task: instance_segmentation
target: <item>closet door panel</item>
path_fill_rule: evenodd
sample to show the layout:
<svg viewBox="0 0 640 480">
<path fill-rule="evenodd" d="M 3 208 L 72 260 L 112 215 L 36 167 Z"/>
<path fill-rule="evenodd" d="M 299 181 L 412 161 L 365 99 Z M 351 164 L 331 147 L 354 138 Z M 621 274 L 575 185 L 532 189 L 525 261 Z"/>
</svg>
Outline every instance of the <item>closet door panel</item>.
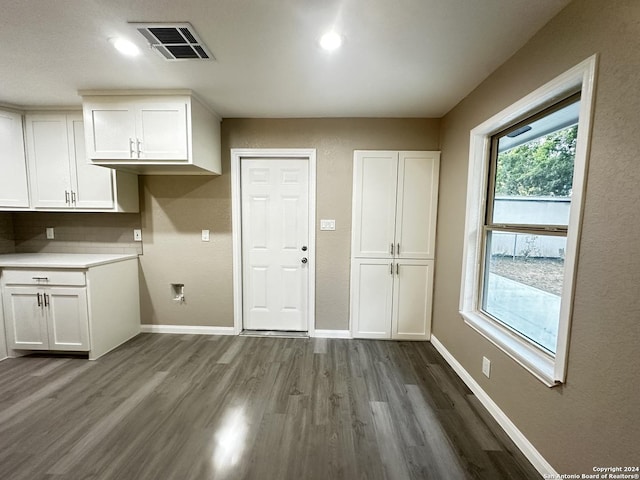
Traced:
<svg viewBox="0 0 640 480">
<path fill-rule="evenodd" d="M 400 152 L 398 166 L 398 186 L 395 239 L 396 243 L 396 258 L 433 259 L 435 252 L 435 233 L 437 209 L 439 166 L 439 152 Z"/>
<path fill-rule="evenodd" d="M 356 151 L 354 159 L 353 233 L 352 240 L 352 257 L 361 258 L 393 258 L 393 253 L 396 205 L 397 152 L 375 151 Z"/>
</svg>

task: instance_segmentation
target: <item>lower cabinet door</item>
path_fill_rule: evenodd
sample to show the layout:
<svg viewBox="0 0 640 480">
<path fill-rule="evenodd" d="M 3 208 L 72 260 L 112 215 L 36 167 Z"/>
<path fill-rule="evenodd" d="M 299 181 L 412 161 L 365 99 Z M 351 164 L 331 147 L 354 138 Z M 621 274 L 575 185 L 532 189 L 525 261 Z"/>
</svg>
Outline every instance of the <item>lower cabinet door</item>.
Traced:
<svg viewBox="0 0 640 480">
<path fill-rule="evenodd" d="M 432 305 L 433 260 L 396 260 L 393 294 L 392 338 L 400 340 L 426 340 L 430 339 Z"/>
<path fill-rule="evenodd" d="M 48 314 L 48 328 L 49 350 L 89 351 L 88 314 L 88 308 L 86 292 L 86 288 L 74 288 L 62 287 L 47 289 L 46 294 L 46 307 Z"/>
<path fill-rule="evenodd" d="M 352 260 L 351 271 L 351 312 L 353 336 L 357 338 L 391 338 L 392 296 L 394 275 L 393 264 L 390 259 L 375 259 L 360 258 Z"/>
<path fill-rule="evenodd" d="M 8 347 L 12 349 L 39 350 L 45 350 L 49 349 L 48 342 L 46 315 L 43 293 L 39 289 L 31 287 L 5 287 L 3 291 L 3 299 Z"/>
</svg>

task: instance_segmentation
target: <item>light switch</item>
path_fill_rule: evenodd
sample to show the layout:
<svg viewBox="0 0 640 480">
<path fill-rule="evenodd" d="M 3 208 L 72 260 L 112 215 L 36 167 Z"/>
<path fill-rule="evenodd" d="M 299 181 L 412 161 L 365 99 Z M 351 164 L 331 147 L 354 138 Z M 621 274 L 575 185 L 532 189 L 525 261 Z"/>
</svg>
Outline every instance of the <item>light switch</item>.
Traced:
<svg viewBox="0 0 640 480">
<path fill-rule="evenodd" d="M 143 241 L 142 240 L 142 238 L 141 229 L 134 229 L 134 241 L 139 242 Z"/>
<path fill-rule="evenodd" d="M 321 219 L 320 222 L 320 230 L 323 231 L 334 231 L 335 229 L 335 219 Z"/>
<path fill-rule="evenodd" d="M 201 237 L 203 242 L 209 242 L 210 240 L 210 230 L 206 229 L 207 230 L 203 229 L 201 233 Z"/>
</svg>

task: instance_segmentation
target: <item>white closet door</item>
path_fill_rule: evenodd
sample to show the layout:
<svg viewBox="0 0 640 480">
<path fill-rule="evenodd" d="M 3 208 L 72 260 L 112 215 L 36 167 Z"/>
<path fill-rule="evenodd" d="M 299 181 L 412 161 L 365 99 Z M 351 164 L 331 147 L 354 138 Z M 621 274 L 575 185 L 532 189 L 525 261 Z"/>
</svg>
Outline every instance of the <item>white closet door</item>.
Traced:
<svg viewBox="0 0 640 480">
<path fill-rule="evenodd" d="M 429 340 L 430 334 L 432 301 L 433 267 L 433 260 L 396 260 L 393 294 L 392 338 L 400 340 Z"/>
<path fill-rule="evenodd" d="M 361 258 L 393 258 L 394 234 L 396 210 L 396 184 L 398 160 L 398 152 L 380 151 L 356 151 L 354 155 L 354 171 L 352 257 Z"/>
<path fill-rule="evenodd" d="M 352 272 L 351 279 L 351 312 L 353 336 L 357 338 L 390 338 L 391 334 L 392 298 L 394 274 L 394 265 L 390 259 L 353 259 L 351 265 Z"/>
<path fill-rule="evenodd" d="M 309 159 L 241 159 L 242 218 L 243 304 L 243 325 L 245 329 L 258 330 L 280 330 L 303 331 L 308 330 L 309 264 L 308 246 L 309 236 Z"/>
<path fill-rule="evenodd" d="M 407 151 L 399 153 L 398 174 L 398 191 L 395 235 L 396 247 L 396 258 L 433 259 L 435 252 L 435 239 L 437 208 L 439 168 L 439 152 L 414 152 Z"/>
<path fill-rule="evenodd" d="M 26 161 L 23 137 L 22 116 L 16 113 L 0 111 L 0 154 L 2 159 L 0 165 L 2 172 L 0 176 L 0 206 L 12 208 L 17 207 L 29 207 Z"/>
</svg>

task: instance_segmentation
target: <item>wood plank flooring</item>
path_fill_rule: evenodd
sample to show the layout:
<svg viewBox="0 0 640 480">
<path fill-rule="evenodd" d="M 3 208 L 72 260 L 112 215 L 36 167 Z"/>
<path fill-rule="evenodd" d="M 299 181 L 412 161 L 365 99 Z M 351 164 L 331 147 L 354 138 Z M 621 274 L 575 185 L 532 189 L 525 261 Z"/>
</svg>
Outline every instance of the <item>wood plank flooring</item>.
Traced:
<svg viewBox="0 0 640 480">
<path fill-rule="evenodd" d="M 7 480 L 116 479 L 120 480 L 281 479 L 303 480 L 328 479 L 540 479 L 538 474 L 429 343 L 324 339 L 304 339 L 142 334 L 97 361 L 62 357 L 32 356 L 0 361 L 0 478 Z"/>
</svg>

